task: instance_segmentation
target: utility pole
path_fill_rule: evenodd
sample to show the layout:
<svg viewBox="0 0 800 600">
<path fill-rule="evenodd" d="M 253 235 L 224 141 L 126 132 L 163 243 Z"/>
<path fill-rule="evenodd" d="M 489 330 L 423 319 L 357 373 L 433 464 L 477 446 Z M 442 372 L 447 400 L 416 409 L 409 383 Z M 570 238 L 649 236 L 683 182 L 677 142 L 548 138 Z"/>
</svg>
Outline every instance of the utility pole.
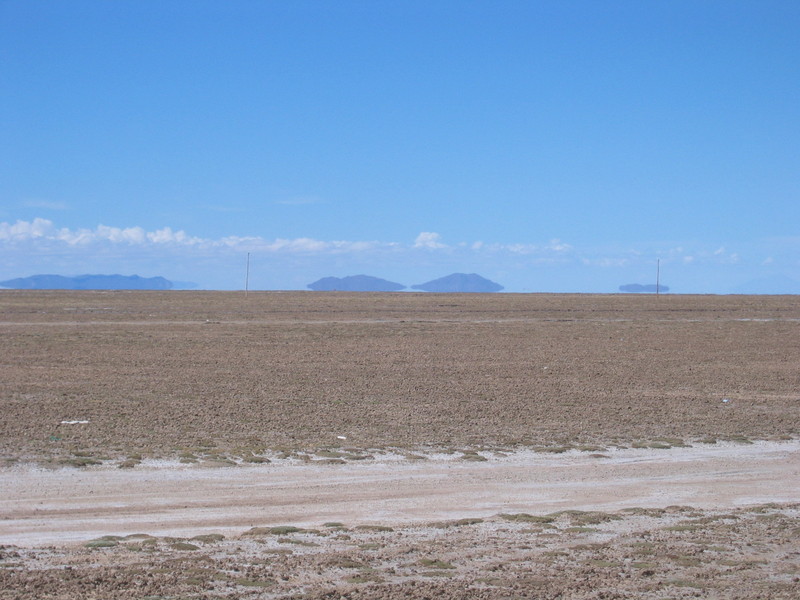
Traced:
<svg viewBox="0 0 800 600">
<path fill-rule="evenodd" d="M 657 259 L 657 276 L 656 289 L 656 293 L 657 297 L 659 296 L 660 288 L 660 259 Z"/>
<path fill-rule="evenodd" d="M 247 296 L 249 288 L 249 281 L 250 259 L 250 252 L 248 252 L 247 255 L 246 271 L 245 290 L 245 296 Z"/>
</svg>

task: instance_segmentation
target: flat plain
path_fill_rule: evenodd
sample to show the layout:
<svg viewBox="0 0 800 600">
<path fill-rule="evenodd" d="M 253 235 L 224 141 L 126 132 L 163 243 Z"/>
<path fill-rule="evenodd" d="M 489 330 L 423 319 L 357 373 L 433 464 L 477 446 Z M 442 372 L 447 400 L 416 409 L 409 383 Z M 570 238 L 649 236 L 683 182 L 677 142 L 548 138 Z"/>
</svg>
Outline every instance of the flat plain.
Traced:
<svg viewBox="0 0 800 600">
<path fill-rule="evenodd" d="M 0 598 L 427 598 L 570 598 L 797 597 L 799 581 L 800 300 L 795 296 L 740 296 L 235 292 L 38 292 L 0 291 L 0 452 L 6 497 L 0 510 Z"/>
</svg>

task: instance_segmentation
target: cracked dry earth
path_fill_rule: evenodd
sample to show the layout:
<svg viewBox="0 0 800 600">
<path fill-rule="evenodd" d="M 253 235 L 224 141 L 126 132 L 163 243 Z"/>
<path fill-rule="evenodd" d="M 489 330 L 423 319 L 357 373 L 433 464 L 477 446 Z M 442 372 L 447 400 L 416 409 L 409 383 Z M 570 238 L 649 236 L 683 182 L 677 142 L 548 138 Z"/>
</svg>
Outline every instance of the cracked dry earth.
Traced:
<svg viewBox="0 0 800 600">
<path fill-rule="evenodd" d="M 186 293 L 4 292 L 0 293 L 0 451 L 0 599 L 484 598 L 488 599 L 713 598 L 800 598 L 800 307 L 795 297 L 642 297 L 620 296 L 373 294 L 260 294 Z"/>
</svg>

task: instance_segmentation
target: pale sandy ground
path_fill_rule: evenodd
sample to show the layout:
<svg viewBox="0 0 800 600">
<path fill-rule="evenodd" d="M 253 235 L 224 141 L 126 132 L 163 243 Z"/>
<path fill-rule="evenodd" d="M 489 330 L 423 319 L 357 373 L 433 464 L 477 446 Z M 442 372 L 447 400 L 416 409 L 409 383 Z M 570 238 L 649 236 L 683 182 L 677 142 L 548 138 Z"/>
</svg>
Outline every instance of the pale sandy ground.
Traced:
<svg viewBox="0 0 800 600">
<path fill-rule="evenodd" d="M 403 525 L 464 517 L 487 517 L 501 513 L 543 514 L 567 509 L 611 511 L 632 507 L 661 507 L 684 504 L 703 509 L 727 509 L 767 503 L 790 503 L 800 501 L 800 440 L 777 442 L 759 441 L 751 445 L 723 443 L 665 450 L 641 449 L 607 450 L 603 459 L 575 451 L 557 455 L 520 451 L 503 457 L 484 452 L 487 462 L 467 462 L 448 455 L 430 454 L 427 460 L 408 461 L 391 454 L 377 455 L 374 461 L 336 465 L 302 464 L 286 460 L 263 465 L 213 468 L 166 463 L 146 463 L 130 470 L 104 467 L 51 469 L 21 465 L 0 470 L 0 544 L 25 547 L 82 542 L 101 536 L 140 533 L 163 536 L 190 536 L 213 532 L 234 536 L 252 527 L 275 525 L 319 526 L 329 520 L 355 524 Z"/>
</svg>

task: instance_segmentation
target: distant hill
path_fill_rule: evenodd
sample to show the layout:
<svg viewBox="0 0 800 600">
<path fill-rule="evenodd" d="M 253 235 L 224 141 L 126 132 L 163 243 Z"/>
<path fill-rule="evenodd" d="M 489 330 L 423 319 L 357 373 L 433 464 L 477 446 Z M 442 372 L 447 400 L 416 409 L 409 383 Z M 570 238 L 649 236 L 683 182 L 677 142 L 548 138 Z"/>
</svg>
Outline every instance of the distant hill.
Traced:
<svg viewBox="0 0 800 600">
<path fill-rule="evenodd" d="M 168 290 L 173 288 L 173 283 L 162 277 L 143 278 L 137 275 L 128 276 L 120 275 L 92 275 L 88 274 L 70 277 L 48 274 L 42 274 L 8 280 L 0 282 L 0 286 L 15 289 L 43 290 L 48 289 L 87 290 Z"/>
<path fill-rule="evenodd" d="M 404 285 L 368 275 L 357 275 L 340 278 L 336 277 L 325 277 L 306 286 L 313 291 L 353 291 L 376 292 L 383 292 L 398 291 L 406 288 Z"/>
<path fill-rule="evenodd" d="M 429 292 L 449 292 L 472 293 L 483 293 L 496 292 L 504 289 L 503 286 L 474 273 L 472 274 L 455 273 L 444 277 L 421 284 L 411 286 L 412 288 Z"/>
<path fill-rule="evenodd" d="M 662 284 L 658 284 L 658 291 L 656 284 L 639 284 L 636 283 L 632 284 L 628 284 L 619 286 L 619 291 L 627 293 L 656 293 L 657 291 L 660 293 L 665 293 L 669 291 L 669 287 Z"/>
</svg>

